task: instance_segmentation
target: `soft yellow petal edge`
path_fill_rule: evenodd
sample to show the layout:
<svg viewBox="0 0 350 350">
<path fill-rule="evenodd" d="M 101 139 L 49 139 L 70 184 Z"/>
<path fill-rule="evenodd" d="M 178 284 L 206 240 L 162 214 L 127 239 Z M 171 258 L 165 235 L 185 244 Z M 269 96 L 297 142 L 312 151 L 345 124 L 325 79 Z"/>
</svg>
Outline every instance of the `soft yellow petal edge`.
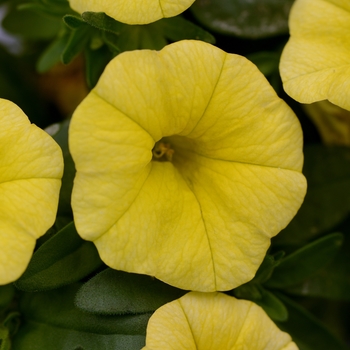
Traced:
<svg viewBox="0 0 350 350">
<path fill-rule="evenodd" d="M 203 350 L 222 349 L 237 350 L 241 349 L 258 350 L 299 350 L 287 333 L 280 331 L 261 308 L 252 302 L 244 300 L 239 300 L 221 293 L 204 293 L 190 292 L 181 298 L 165 305 L 158 309 L 151 317 L 147 326 L 146 345 L 142 350 Z"/>
<path fill-rule="evenodd" d="M 0 167 L 1 171 L 0 180 L 0 205 L 2 209 L 0 215 L 1 228 L 0 239 L 2 243 L 2 252 L 0 256 L 0 285 L 9 283 L 17 279 L 24 271 L 31 257 L 35 244 L 36 239 L 44 234 L 53 224 L 56 216 L 61 179 L 63 172 L 63 159 L 61 149 L 47 133 L 29 122 L 27 117 L 20 108 L 8 100 L 0 99 L 0 119 L 3 127 L 0 133 Z"/>
<path fill-rule="evenodd" d="M 89 11 L 96 12 L 104 12 L 109 16 L 121 22 L 129 24 L 147 24 L 158 20 L 162 18 L 172 17 L 181 13 L 190 7 L 195 0 L 120 0 L 116 1 L 110 0 L 69 0 L 71 8 L 80 13 Z"/>
<path fill-rule="evenodd" d="M 349 3 L 341 0 L 328 1 L 324 0 L 297 0 L 293 6 L 290 16 L 290 27 L 291 37 L 284 50 L 281 57 L 280 70 L 285 89 L 288 94 L 299 102 L 304 103 L 310 103 L 327 99 L 333 103 L 346 109 L 350 110 L 350 66 L 349 62 L 350 56 L 350 8 Z"/>
</svg>

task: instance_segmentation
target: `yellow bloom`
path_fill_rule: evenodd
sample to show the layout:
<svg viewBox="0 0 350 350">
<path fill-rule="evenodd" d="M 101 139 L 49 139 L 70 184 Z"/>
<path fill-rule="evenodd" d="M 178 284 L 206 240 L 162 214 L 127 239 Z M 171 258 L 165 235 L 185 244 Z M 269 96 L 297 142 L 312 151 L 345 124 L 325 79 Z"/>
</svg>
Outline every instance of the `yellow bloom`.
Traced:
<svg viewBox="0 0 350 350">
<path fill-rule="evenodd" d="M 60 148 L 47 133 L 30 123 L 23 111 L 10 101 L 0 99 L 0 120 L 1 124 L 0 133 L 0 203 L 1 207 L 0 222 L 0 240 L 1 244 L 0 265 L 0 285 L 9 283 L 17 279 L 24 271 L 32 255 L 36 239 L 44 234 L 53 224 L 55 219 L 63 169 L 63 160 Z"/>
<path fill-rule="evenodd" d="M 147 326 L 146 345 L 143 350 L 237 350 L 245 349 L 254 350 L 297 350 L 298 348 L 287 333 L 280 331 L 261 308 L 251 301 L 239 300 L 221 293 L 205 293 L 191 292 L 178 299 L 159 308 L 151 317 Z"/>
<path fill-rule="evenodd" d="M 306 188 L 306 183 L 301 171 L 303 161 L 301 128 L 296 117 L 286 104 L 280 100 L 257 68 L 243 57 L 226 53 L 212 45 L 197 41 L 181 41 L 168 46 L 159 52 L 148 50 L 125 52 L 110 62 L 97 85 L 75 111 L 70 128 L 70 148 L 77 170 L 72 197 L 72 204 L 77 230 L 84 239 L 94 241 L 104 262 L 112 268 L 151 275 L 179 288 L 201 291 L 228 290 L 248 281 L 253 277 L 269 246 L 271 238 L 287 225 L 302 203 Z"/>
<path fill-rule="evenodd" d="M 118 21 L 129 24 L 145 24 L 153 22 L 163 18 L 173 17 L 181 13 L 191 6 L 195 0 L 117 0 L 68 0 L 72 9 L 80 13 L 88 11 L 97 12 L 103 12 L 112 17 Z"/>
<path fill-rule="evenodd" d="M 285 89 L 288 94 L 299 102 L 306 103 L 327 100 L 345 109 L 350 110 L 350 0 L 296 0 L 290 15 L 290 31 L 291 37 L 284 50 L 281 59 L 280 70 Z"/>
</svg>

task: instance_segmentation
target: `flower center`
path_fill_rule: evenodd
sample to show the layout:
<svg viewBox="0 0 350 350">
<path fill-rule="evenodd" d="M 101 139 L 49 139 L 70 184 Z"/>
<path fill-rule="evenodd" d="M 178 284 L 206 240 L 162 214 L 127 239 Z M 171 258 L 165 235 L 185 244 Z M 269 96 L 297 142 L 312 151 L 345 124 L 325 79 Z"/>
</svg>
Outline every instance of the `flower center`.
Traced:
<svg viewBox="0 0 350 350">
<path fill-rule="evenodd" d="M 174 155 L 174 150 L 172 149 L 170 144 L 165 142 L 161 140 L 157 142 L 153 148 L 152 151 L 153 156 L 152 159 L 156 161 L 162 161 L 160 162 L 167 161 L 172 161 L 173 153 Z"/>
</svg>

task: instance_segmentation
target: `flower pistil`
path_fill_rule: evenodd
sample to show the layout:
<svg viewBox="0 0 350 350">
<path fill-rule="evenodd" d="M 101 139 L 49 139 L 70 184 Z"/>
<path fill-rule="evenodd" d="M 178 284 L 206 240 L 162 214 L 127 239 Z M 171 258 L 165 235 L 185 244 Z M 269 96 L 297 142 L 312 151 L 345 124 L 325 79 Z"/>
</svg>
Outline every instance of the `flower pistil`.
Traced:
<svg viewBox="0 0 350 350">
<path fill-rule="evenodd" d="M 156 161 L 172 161 L 172 156 L 173 158 L 174 151 L 171 147 L 170 143 L 165 143 L 163 139 L 155 143 L 155 145 L 152 150 L 152 155 L 153 155 L 152 159 Z"/>
</svg>

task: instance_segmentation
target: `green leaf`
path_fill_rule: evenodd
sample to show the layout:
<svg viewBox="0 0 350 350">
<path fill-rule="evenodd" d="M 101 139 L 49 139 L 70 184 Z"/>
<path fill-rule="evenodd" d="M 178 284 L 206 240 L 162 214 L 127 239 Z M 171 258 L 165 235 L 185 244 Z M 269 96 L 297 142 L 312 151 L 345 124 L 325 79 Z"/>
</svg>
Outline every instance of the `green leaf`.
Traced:
<svg viewBox="0 0 350 350">
<path fill-rule="evenodd" d="M 206 27 L 216 32 L 240 37 L 253 39 L 262 38 L 288 33 L 288 20 L 289 12 L 294 0 L 284 0 L 286 1 L 277 0 L 197 0 L 191 7 L 193 14 L 200 23 Z"/>
<path fill-rule="evenodd" d="M 310 277 L 299 284 L 287 289 L 289 293 L 314 297 L 318 297 L 336 300 L 350 301 L 350 273 L 349 275 L 350 267 L 350 235 L 346 233 L 344 243 L 339 252 L 330 264 L 322 268 Z M 349 223 L 349 219 L 346 224 L 348 227 Z"/>
<path fill-rule="evenodd" d="M 316 318 L 301 306 L 280 293 L 276 293 L 277 296 L 287 308 L 288 312 L 288 320 L 284 322 L 276 322 L 278 327 L 282 330 L 290 334 L 293 340 L 298 346 L 300 350 L 346 350 L 346 347 Z"/>
<path fill-rule="evenodd" d="M 240 299 L 245 299 L 253 301 L 260 300 L 262 297 L 261 291 L 258 284 L 249 282 L 247 283 L 242 285 L 236 288 L 229 293 Z"/>
<path fill-rule="evenodd" d="M 108 268 L 84 284 L 77 294 L 76 301 L 76 305 L 82 309 L 90 312 L 107 315 L 116 314 L 137 314 L 149 312 L 153 312 L 161 306 L 184 295 L 186 291 L 175 288 L 149 276 L 134 274 L 113 270 Z"/>
<path fill-rule="evenodd" d="M 350 149 L 345 147 L 331 147 L 317 144 L 306 146 L 304 151 L 305 159 L 303 172 L 307 179 L 308 183 L 308 190 L 304 202 L 296 216 L 287 227 L 274 238 L 274 243 L 279 245 L 292 244 L 301 245 L 320 234 L 332 229 L 336 225 L 342 222 L 347 216 L 350 211 Z"/>
<path fill-rule="evenodd" d="M 98 315 L 82 311 L 74 305 L 74 300 L 77 292 L 81 286 L 80 282 L 58 289 L 44 292 L 32 293 L 24 293 L 21 299 L 20 310 L 23 315 L 25 321 L 37 322 L 73 330 L 98 334 L 112 334 L 145 335 L 146 328 L 150 313 L 138 315 L 126 315 L 110 316 Z"/>
<path fill-rule="evenodd" d="M 53 291 L 37 293 L 28 293 L 24 294 L 21 300 L 20 309 L 23 315 L 24 323 L 16 335 L 13 340 L 14 346 L 14 350 L 48 350 L 76 349 L 93 350 L 99 349 L 110 350 L 120 349 L 131 350 L 138 350 L 144 345 L 146 325 L 151 314 L 119 316 L 105 316 L 89 314 L 78 309 L 74 306 L 74 297 L 81 284 L 76 284 Z"/>
<path fill-rule="evenodd" d="M 72 29 L 69 39 L 63 52 L 62 53 L 61 59 L 64 64 L 70 63 L 87 45 L 90 39 L 91 35 L 91 28 L 86 25 L 78 27 L 80 28 L 73 30 Z"/>
<path fill-rule="evenodd" d="M 213 44 L 216 42 L 214 36 L 200 27 L 189 21 L 180 16 L 174 17 L 161 19 L 153 24 L 158 30 L 161 30 L 166 38 L 172 41 L 176 41 L 188 39 L 192 39 L 201 40 Z"/>
<path fill-rule="evenodd" d="M 123 23 L 119 22 L 108 16 L 104 13 L 100 12 L 101 13 L 91 12 L 85 12 L 81 15 L 85 22 L 98 29 L 114 33 L 114 34 L 119 35 L 124 28 L 128 26 L 127 25 Z"/>
<path fill-rule="evenodd" d="M 333 233 L 319 239 L 299 249 L 282 260 L 278 266 L 274 270 L 271 278 L 266 282 L 266 286 L 273 288 L 286 288 L 297 284 L 309 277 L 318 270 L 333 259 L 341 247 L 343 240 L 343 235 L 340 233 Z"/>
<path fill-rule="evenodd" d="M 151 25 L 144 26 L 140 26 L 137 28 L 139 36 L 138 42 L 139 40 L 138 48 L 143 49 L 160 50 L 165 46 L 167 45 L 167 42 L 163 34 L 155 24 L 149 24 Z M 135 29 L 136 27 L 132 28 Z"/>
<path fill-rule="evenodd" d="M 275 321 L 285 321 L 288 317 L 288 312 L 286 308 L 282 302 L 271 292 L 267 290 L 260 285 L 251 281 L 235 289 L 229 293 L 240 299 L 250 300 L 262 307 L 271 319 Z"/>
<path fill-rule="evenodd" d="M 32 292 L 37 291 L 50 290 L 79 280 L 101 267 L 103 264 L 93 243 L 82 240 L 77 233 L 73 222 L 64 228 L 43 244 L 39 248 L 34 254 L 25 272 L 15 284 L 19 289 Z"/>
<path fill-rule="evenodd" d="M 142 25 L 136 25 L 134 26 L 130 26 L 125 28 L 121 34 L 120 34 L 116 43 L 119 48 L 121 52 L 139 49 L 148 49 L 159 50 L 163 48 L 167 43 L 161 31 L 158 31 L 156 27 L 152 25 L 140 26 Z"/>
<path fill-rule="evenodd" d="M 64 23 L 71 29 L 73 30 L 77 29 L 83 25 L 85 26 L 86 24 L 84 20 L 80 17 L 73 15 L 65 15 L 63 18 Z"/>
<path fill-rule="evenodd" d="M 100 32 L 102 33 L 101 36 L 103 41 L 107 46 L 113 55 L 114 56 L 120 53 L 121 50 L 120 49 L 118 45 L 118 36 L 113 33 L 105 31 Z"/>
<path fill-rule="evenodd" d="M 288 319 L 288 311 L 287 309 L 281 300 L 273 293 L 272 292 L 265 289 L 261 286 L 259 286 L 259 288 L 261 295 L 261 299 L 259 299 L 255 300 L 255 303 L 263 308 L 264 310 L 272 320 L 277 321 L 284 321 Z"/>
<path fill-rule="evenodd" d="M 107 334 L 97 334 L 86 332 L 72 330 L 50 325 L 42 324 L 35 322 L 28 322 L 22 326 L 16 337 L 14 337 L 12 350 L 60 350 L 64 349 L 71 350 L 94 350 L 98 349 L 109 350 L 140 350 L 145 344 L 145 336 L 141 335 Z"/>
<path fill-rule="evenodd" d="M 113 56 L 106 46 L 103 46 L 98 49 L 93 50 L 90 48 L 86 48 L 84 52 L 85 59 L 85 63 L 86 79 L 88 87 L 91 89 L 95 86 L 98 80 L 104 69 Z"/>
<path fill-rule="evenodd" d="M 258 283 L 263 283 L 268 280 L 271 276 L 275 267 L 279 265 L 285 254 L 283 251 L 279 251 L 281 252 L 278 252 L 273 255 L 267 254 L 264 259 L 257 272 L 254 278 L 251 282 Z"/>
<path fill-rule="evenodd" d="M 140 48 L 140 44 L 142 32 L 142 27 L 138 25 L 134 25 L 136 26 L 130 26 L 130 28 L 126 27 L 123 31 L 118 37 L 116 44 L 119 48 L 121 52 L 135 50 Z"/>
</svg>

